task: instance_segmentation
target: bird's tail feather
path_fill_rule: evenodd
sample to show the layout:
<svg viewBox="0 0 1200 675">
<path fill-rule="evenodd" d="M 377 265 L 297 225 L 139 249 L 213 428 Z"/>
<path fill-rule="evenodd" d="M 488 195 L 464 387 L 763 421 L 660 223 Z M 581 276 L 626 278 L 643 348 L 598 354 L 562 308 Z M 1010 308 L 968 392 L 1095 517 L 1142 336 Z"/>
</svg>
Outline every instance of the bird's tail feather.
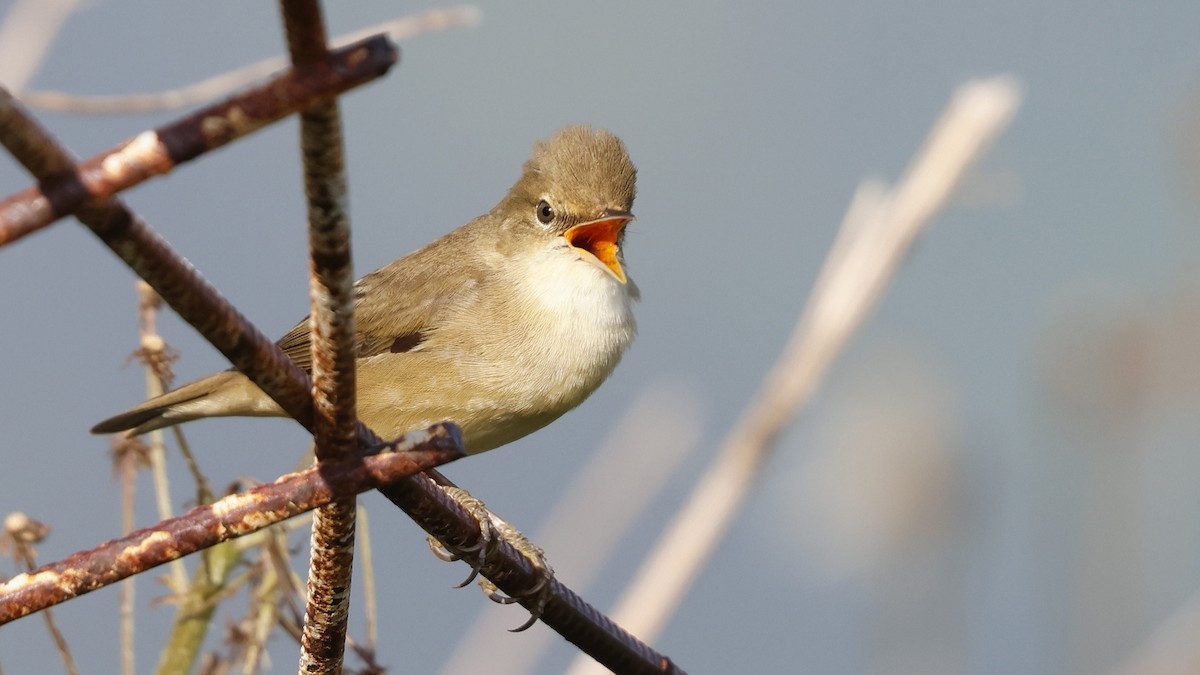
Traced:
<svg viewBox="0 0 1200 675">
<path fill-rule="evenodd" d="M 236 404 L 245 397 L 236 395 L 247 389 L 258 390 L 249 380 L 236 371 L 223 371 L 192 382 L 159 396 L 148 400 L 129 410 L 104 420 L 90 429 L 93 434 L 103 434 L 127 431 L 130 437 L 199 418 L 238 414 L 245 415 L 258 415 L 280 414 L 267 411 L 253 411 L 242 409 Z M 220 391 L 223 395 L 219 397 L 212 395 Z"/>
</svg>

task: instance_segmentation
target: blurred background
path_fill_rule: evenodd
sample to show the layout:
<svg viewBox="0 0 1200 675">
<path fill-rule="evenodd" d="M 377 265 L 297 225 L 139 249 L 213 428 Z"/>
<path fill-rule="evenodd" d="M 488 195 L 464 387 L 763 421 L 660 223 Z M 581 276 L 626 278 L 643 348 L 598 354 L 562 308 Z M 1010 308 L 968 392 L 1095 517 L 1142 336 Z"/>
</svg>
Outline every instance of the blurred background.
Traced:
<svg viewBox="0 0 1200 675">
<path fill-rule="evenodd" d="M 957 85 L 969 78 L 1011 72 L 1026 94 L 1014 121 L 909 257 L 876 312 L 839 360 L 817 398 L 785 435 L 751 501 L 656 647 L 692 672 L 916 673 L 1180 673 L 1200 671 L 1200 307 L 1200 41 L 1200 6 L 1193 2 L 810 2 L 612 2 L 589 5 L 481 2 L 479 25 L 407 39 L 393 74 L 343 98 L 357 273 L 376 268 L 488 210 L 518 176 L 532 144 L 566 123 L 588 122 L 621 135 L 639 169 L 639 195 L 625 249 L 629 271 L 642 290 L 639 339 L 609 382 L 581 407 L 531 438 L 449 467 L 446 473 L 524 531 L 535 533 L 596 449 L 630 416 L 662 421 L 674 444 L 692 447 L 582 594 L 603 610 L 611 605 L 784 344 L 857 183 L 868 176 L 895 180 Z M 144 397 L 144 373 L 127 358 L 137 346 L 135 277 L 83 228 L 66 220 L 0 252 L 0 512 L 23 511 L 53 527 L 39 558 L 48 562 L 119 534 L 119 496 L 105 440 L 86 429 Z M 126 200 L 267 333 L 281 335 L 307 312 L 307 260 L 296 124 L 291 119 L 126 193 Z M 91 0 L 68 20 L 28 88 L 86 94 L 146 93 L 175 88 L 284 51 L 275 3 L 219 0 L 202 4 Z M 481 611 L 518 626 L 527 615 L 452 587 L 467 571 L 429 556 L 420 530 L 377 495 L 368 495 L 381 610 L 381 662 L 396 672 L 438 672 Z M 247 476 L 266 481 L 292 468 L 307 439 L 294 422 L 256 419 L 199 422 L 186 428 L 203 466 L 217 487 Z M 86 672 L 118 670 L 116 591 L 107 588 L 57 608 L 58 622 Z M 180 115 L 170 112 L 122 117 L 38 116 L 84 158 Z M 39 617 L 0 628 L 0 667 L 11 673 L 54 671 L 59 665 Z M 174 613 L 154 572 L 139 579 L 138 666 L 152 669 Z M 191 328 L 165 312 L 159 328 L 183 357 L 174 367 L 181 382 L 228 366 Z M 438 4 L 325 3 L 335 35 Z M 627 476 L 607 490 L 617 496 L 641 474 L 636 456 L 658 454 L 663 437 L 625 433 L 619 445 L 637 444 Z M 557 637 L 531 672 L 561 673 L 576 651 Z M 31 179 L 3 154 L 0 193 L 23 190 Z M 486 656 L 496 669 L 546 627 L 539 625 Z M 297 648 L 278 636 L 270 650 L 276 672 L 292 670 Z M 138 484 L 138 525 L 156 521 L 148 483 Z M 190 498 L 186 471 L 170 456 L 177 507 Z M 540 540 L 567 585 L 574 573 Z M 224 618 L 218 618 L 210 640 L 219 649 Z M 362 633 L 357 594 L 351 633 Z"/>
</svg>

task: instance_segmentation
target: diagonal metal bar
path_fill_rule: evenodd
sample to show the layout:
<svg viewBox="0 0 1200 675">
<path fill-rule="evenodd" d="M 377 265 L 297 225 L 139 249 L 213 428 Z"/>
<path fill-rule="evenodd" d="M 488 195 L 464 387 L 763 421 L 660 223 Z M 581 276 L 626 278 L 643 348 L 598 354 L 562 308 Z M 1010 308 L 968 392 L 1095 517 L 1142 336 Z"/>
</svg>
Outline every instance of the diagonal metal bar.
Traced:
<svg viewBox="0 0 1200 675">
<path fill-rule="evenodd" d="M 290 415 L 311 431 L 312 403 L 307 375 L 266 336 L 248 321 L 204 279 L 192 266 L 116 197 L 89 200 L 75 212 L 76 216 L 119 257 L 152 286 L 165 301 L 270 396 Z M 37 123 L 7 91 L 0 89 L 0 141 L 16 159 L 41 181 L 73 171 L 74 157 Z"/>
<path fill-rule="evenodd" d="M 335 99 L 312 106 L 300 115 L 301 154 L 303 159 L 311 264 L 310 288 L 311 308 L 309 321 L 311 337 L 315 450 L 318 464 L 354 456 L 357 450 L 355 383 L 354 277 L 351 256 L 344 150 L 338 104 Z M 305 619 L 301 640 L 300 673 L 340 673 L 342 669 L 353 568 L 356 498 L 352 495 L 317 509 L 313 519 Z M 281 0 L 280 5 L 289 53 L 297 69 L 326 58 L 327 46 L 324 22 L 318 0 Z"/>
<path fill-rule="evenodd" d="M 286 116 L 371 81 L 387 72 L 399 57 L 396 48 L 385 36 L 375 36 L 347 46 L 301 68 L 291 68 L 254 87 L 153 130 L 144 132 L 125 142 L 82 163 L 73 171 L 62 169 L 46 172 L 48 177 L 38 184 L 0 201 L 0 247 L 38 230 L 74 211 L 88 198 L 108 197 L 153 177 L 168 173 L 178 165 L 253 132 Z"/>
<path fill-rule="evenodd" d="M 0 583 L 0 621 L 1 625 L 216 544 L 251 533 L 343 497 L 365 491 L 464 456 L 459 429 L 451 424 L 439 424 L 420 432 L 414 432 L 378 449 L 378 454 L 330 462 L 281 477 L 274 481 L 196 508 L 187 513 L 133 533 Z"/>
<path fill-rule="evenodd" d="M 117 198 L 91 201 L 75 215 L 163 297 L 170 306 L 303 426 L 311 431 L 313 414 L 309 376 L 223 298 L 199 273 Z M 670 661 L 616 626 L 556 581 L 543 616 L 545 623 L 604 665 L 619 672 L 679 672 Z M 378 488 L 389 499 L 446 546 L 459 550 L 480 545 L 481 535 L 477 519 L 438 486 L 452 483 L 433 470 Z M 0 143 L 39 180 L 73 169 L 73 158 L 7 92 L 0 87 Z M 485 573 L 504 592 L 515 598 L 536 588 L 538 580 L 527 560 L 509 545 L 496 546 L 485 561 Z M 359 422 L 358 433 L 360 448 L 381 443 L 376 435 Z"/>
<path fill-rule="evenodd" d="M 624 630 L 556 579 L 551 579 L 547 601 L 539 620 L 615 673 L 684 673 L 668 657 L 657 652 Z M 443 490 L 435 490 L 433 494 L 413 488 L 422 476 L 413 476 L 413 480 L 401 481 L 380 487 L 379 491 L 448 549 L 467 556 L 463 551 L 478 550 L 480 539 L 478 523 L 468 516 L 468 523 L 457 519 L 442 519 L 437 515 L 442 505 L 436 502 L 438 497 L 449 499 Z M 529 610 L 535 611 L 541 577 L 528 560 L 506 541 L 500 540 L 490 552 L 480 569 L 482 575 Z M 443 484 L 449 484 L 435 469 L 425 473 L 437 476 Z"/>
</svg>

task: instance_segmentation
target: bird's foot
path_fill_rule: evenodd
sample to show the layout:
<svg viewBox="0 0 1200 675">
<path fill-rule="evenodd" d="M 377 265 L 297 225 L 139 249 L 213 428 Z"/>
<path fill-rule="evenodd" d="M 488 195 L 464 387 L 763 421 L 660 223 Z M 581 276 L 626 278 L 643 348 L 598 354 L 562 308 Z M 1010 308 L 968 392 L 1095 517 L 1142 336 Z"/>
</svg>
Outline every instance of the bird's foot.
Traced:
<svg viewBox="0 0 1200 675">
<path fill-rule="evenodd" d="M 473 569 L 468 578 L 455 587 L 462 588 L 480 577 L 480 587 L 491 600 L 500 604 L 514 604 L 530 598 L 535 599 L 529 620 L 510 632 L 521 632 L 534 625 L 541 616 L 551 595 L 551 582 L 555 575 L 545 558 L 544 551 L 532 543 L 514 527 L 488 510 L 483 503 L 461 488 L 442 486 L 444 490 L 475 517 L 480 525 L 481 536 L 478 544 L 455 553 L 431 535 L 427 538 L 430 548 L 439 559 L 446 561 L 465 560 Z M 528 560 L 533 567 L 538 580 L 533 588 L 516 596 L 505 595 L 489 580 L 479 575 L 487 556 L 503 541 L 509 544 Z"/>
<path fill-rule="evenodd" d="M 480 541 L 473 546 L 461 548 L 457 554 L 432 535 L 427 536 L 429 547 L 436 557 L 446 562 L 465 561 L 472 569 L 470 575 L 462 582 L 456 585 L 455 588 L 462 588 L 469 584 L 478 576 L 487 556 L 494 547 L 497 535 L 492 521 L 494 517 L 482 502 L 457 486 L 441 486 L 441 488 L 476 519 L 480 527 Z"/>
</svg>

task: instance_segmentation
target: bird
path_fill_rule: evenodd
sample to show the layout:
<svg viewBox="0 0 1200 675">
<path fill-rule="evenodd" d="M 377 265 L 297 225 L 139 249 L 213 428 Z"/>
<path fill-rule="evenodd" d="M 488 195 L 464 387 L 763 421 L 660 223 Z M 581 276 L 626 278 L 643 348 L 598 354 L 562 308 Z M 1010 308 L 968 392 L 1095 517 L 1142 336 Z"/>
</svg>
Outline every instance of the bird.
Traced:
<svg viewBox="0 0 1200 675">
<path fill-rule="evenodd" d="M 519 178 L 494 208 L 431 243 L 364 276 L 354 286 L 357 407 L 359 419 L 387 439 L 449 419 L 461 428 L 466 452 L 474 455 L 511 442 L 544 427 L 580 404 L 608 378 L 636 336 L 633 308 L 641 293 L 626 271 L 623 249 L 626 225 L 632 221 L 637 172 L 622 141 L 608 130 L 574 124 L 537 143 Z M 279 406 L 239 371 L 227 369 L 196 380 L 96 424 L 90 431 L 101 434 L 125 431 L 131 436 L 197 419 L 225 416 L 286 416 Z M 296 363 L 311 374 L 310 327 L 306 318 L 276 343 Z"/>
</svg>

